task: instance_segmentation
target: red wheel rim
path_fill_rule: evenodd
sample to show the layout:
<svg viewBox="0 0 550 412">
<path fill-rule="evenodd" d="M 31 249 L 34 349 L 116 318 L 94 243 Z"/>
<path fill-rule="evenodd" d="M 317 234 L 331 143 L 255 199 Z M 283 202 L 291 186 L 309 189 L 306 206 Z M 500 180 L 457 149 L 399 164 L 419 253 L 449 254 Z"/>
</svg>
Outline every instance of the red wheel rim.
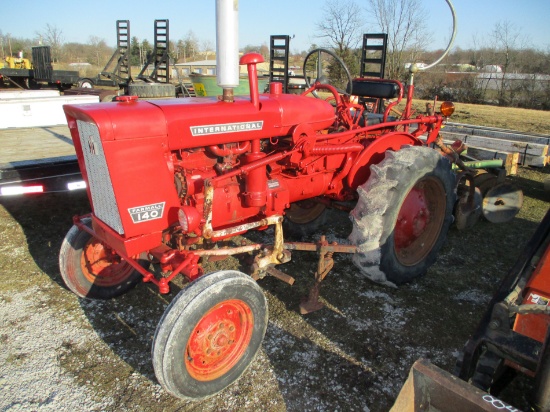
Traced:
<svg viewBox="0 0 550 412">
<path fill-rule="evenodd" d="M 446 196 L 445 191 L 440 181 L 433 177 L 428 177 L 418 181 L 406 196 L 399 212 L 394 231 L 394 246 L 397 258 L 404 266 L 413 266 L 423 260 L 433 248 L 438 239 L 445 218 L 446 204 Z"/>
<path fill-rule="evenodd" d="M 244 301 L 234 299 L 221 302 L 209 310 L 198 322 L 191 334 L 186 347 L 185 360 L 185 365 L 190 376 L 199 381 L 210 381 L 216 379 L 231 370 L 237 363 L 244 353 L 250 342 L 253 330 L 254 318 L 250 308 Z"/>
<path fill-rule="evenodd" d="M 106 287 L 119 285 L 132 275 L 134 269 L 131 265 L 124 261 L 111 249 L 104 246 L 101 242 L 92 237 L 86 244 L 81 255 L 81 270 L 86 279 L 91 283 L 97 286 Z"/>
</svg>

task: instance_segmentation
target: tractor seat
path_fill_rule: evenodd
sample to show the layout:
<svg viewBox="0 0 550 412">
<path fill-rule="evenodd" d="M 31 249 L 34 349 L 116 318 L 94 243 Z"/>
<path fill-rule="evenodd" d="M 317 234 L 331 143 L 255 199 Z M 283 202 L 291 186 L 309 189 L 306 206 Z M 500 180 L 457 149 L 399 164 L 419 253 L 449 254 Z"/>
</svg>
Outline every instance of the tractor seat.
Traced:
<svg viewBox="0 0 550 412">
<path fill-rule="evenodd" d="M 356 96 L 387 99 L 392 99 L 397 98 L 400 94 L 400 87 L 399 83 L 395 82 L 373 79 L 367 79 L 360 78 L 352 80 L 352 94 Z"/>
<path fill-rule="evenodd" d="M 383 114 L 379 113 L 364 112 L 360 119 L 359 117 L 358 124 L 360 127 L 371 126 L 381 124 L 383 120 Z M 385 122 L 392 122 L 398 119 L 394 116 L 388 116 Z"/>
<path fill-rule="evenodd" d="M 364 121 L 366 121 L 366 126 L 376 125 L 377 124 L 381 124 L 383 120 L 383 114 L 379 113 L 364 113 L 363 116 Z M 386 120 L 388 122 L 396 121 L 398 119 L 394 116 L 388 116 Z M 361 125 L 361 120 L 360 123 Z"/>
</svg>

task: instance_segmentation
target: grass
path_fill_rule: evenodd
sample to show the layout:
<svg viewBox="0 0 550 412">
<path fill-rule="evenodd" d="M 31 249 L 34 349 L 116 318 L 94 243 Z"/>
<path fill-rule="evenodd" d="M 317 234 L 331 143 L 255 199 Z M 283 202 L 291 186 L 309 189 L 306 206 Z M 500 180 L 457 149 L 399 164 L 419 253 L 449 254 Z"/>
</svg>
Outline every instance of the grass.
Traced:
<svg viewBox="0 0 550 412">
<path fill-rule="evenodd" d="M 479 105 L 463 103 L 455 103 L 455 112 L 450 118 L 451 122 L 465 123 L 474 125 L 494 127 L 507 129 L 530 133 L 537 133 L 550 135 L 550 114 L 546 111 L 527 109 L 503 107 L 488 105 Z M 426 104 L 428 100 L 415 99 L 413 103 L 413 109 L 418 113 L 424 112 Z M 397 107 L 405 107 L 403 103 Z"/>
</svg>

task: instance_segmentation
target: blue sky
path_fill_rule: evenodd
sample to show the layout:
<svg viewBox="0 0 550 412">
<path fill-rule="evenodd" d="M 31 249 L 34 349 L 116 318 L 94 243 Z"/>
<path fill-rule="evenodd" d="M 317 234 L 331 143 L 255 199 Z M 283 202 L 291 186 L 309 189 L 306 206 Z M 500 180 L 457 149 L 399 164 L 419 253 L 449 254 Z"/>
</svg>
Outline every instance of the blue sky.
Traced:
<svg viewBox="0 0 550 412">
<path fill-rule="evenodd" d="M 154 19 L 170 19 L 170 39 L 176 41 L 182 38 L 191 30 L 202 43 L 207 41 L 215 47 L 215 0 L 192 1 L 184 0 L 143 1 L 97 0 L 93 1 L 67 0 L 46 1 L 40 0 L 20 0 L 14 3 L 15 7 L 3 7 L 0 29 L 5 38 L 7 34 L 16 37 L 34 38 L 37 32 L 43 32 L 48 24 L 62 30 L 64 41 L 86 43 L 91 35 L 104 39 L 111 46 L 116 45 L 115 20 L 130 20 L 131 36 L 153 41 Z M 453 0 L 458 19 L 458 32 L 455 44 L 462 48 L 472 47 L 474 35 L 481 39 L 487 35 L 498 21 L 510 21 L 528 40 L 527 45 L 544 50 L 550 50 L 550 0 Z M 291 42 L 291 51 L 307 50 L 311 43 L 321 44 L 316 36 L 316 23 L 322 19 L 324 0 L 239 0 L 239 46 L 269 44 L 269 36 L 273 34 L 296 35 Z M 451 17 L 446 2 L 442 0 L 424 0 L 423 5 L 429 13 L 429 24 L 433 37 L 432 45 L 434 49 L 444 47 L 450 35 Z M 368 2 L 364 0 L 356 0 L 357 4 L 366 9 Z M 363 32 L 375 32 L 375 27 L 366 25 Z"/>
</svg>

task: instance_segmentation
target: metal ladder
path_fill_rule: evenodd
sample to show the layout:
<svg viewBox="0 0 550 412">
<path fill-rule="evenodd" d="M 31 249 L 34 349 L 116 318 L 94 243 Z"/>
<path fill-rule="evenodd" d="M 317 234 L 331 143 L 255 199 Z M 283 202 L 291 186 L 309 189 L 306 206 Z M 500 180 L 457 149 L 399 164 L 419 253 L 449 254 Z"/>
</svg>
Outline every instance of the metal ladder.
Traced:
<svg viewBox="0 0 550 412">
<path fill-rule="evenodd" d="M 385 33 L 367 33 L 363 35 L 363 41 L 361 62 L 360 73 L 360 77 L 384 78 L 388 35 Z"/>
<path fill-rule="evenodd" d="M 180 76 L 180 74 L 178 70 L 176 70 L 176 96 L 179 97 L 196 97 L 196 95 L 193 84 L 189 81 L 184 81 Z"/>
<path fill-rule="evenodd" d="M 382 79 L 384 78 L 388 35 L 385 33 L 365 33 L 363 36 L 363 40 L 361 61 L 360 68 L 360 78 L 377 78 Z M 364 97 L 359 99 L 362 104 L 371 103 L 374 108 L 374 112 L 380 113 L 384 113 L 384 105 L 381 101 L 381 99 L 373 98 L 366 98 Z"/>
<path fill-rule="evenodd" d="M 119 83 L 127 83 L 131 81 L 131 67 L 129 63 L 130 41 L 130 24 L 129 20 L 116 20 L 117 40 L 117 49 L 112 56 L 104 68 L 100 73 L 100 75 L 113 80 Z"/>
<path fill-rule="evenodd" d="M 161 19 L 159 20 L 155 20 L 154 33 L 154 47 L 153 52 L 142 69 L 137 78 L 148 82 L 161 83 L 169 83 L 170 79 L 170 59 L 168 54 L 169 48 L 169 19 Z M 148 71 L 150 65 L 153 69 L 149 75 L 144 74 Z"/>
<path fill-rule="evenodd" d="M 287 93 L 288 89 L 289 71 L 289 51 L 290 35 L 270 35 L 270 58 L 269 79 L 269 83 L 274 82 L 281 82 L 283 86 L 283 93 Z"/>
</svg>

